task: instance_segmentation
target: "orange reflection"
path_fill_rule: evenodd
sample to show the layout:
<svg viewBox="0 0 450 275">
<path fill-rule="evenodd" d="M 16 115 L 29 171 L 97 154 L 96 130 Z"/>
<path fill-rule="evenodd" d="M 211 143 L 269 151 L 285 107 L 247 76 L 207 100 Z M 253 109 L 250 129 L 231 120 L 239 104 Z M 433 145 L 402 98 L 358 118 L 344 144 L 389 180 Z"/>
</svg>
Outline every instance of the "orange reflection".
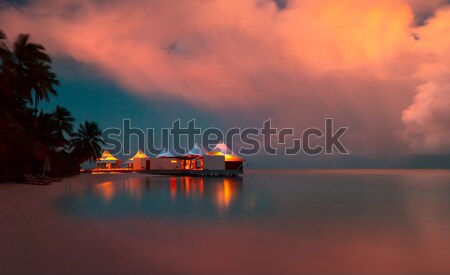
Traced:
<svg viewBox="0 0 450 275">
<path fill-rule="evenodd" d="M 242 189 L 242 178 L 238 177 L 225 178 L 213 177 L 191 177 L 187 176 L 183 177 L 172 176 L 168 178 L 169 182 L 162 182 L 156 181 L 150 188 L 150 181 L 144 185 L 141 178 L 135 178 L 126 179 L 124 183 L 120 184 L 116 182 L 110 181 L 103 182 L 95 186 L 97 192 L 103 198 L 105 202 L 110 203 L 114 197 L 125 193 L 129 198 L 133 198 L 137 201 L 142 199 L 147 195 L 146 193 L 159 190 L 165 190 L 164 193 L 173 201 L 182 197 L 191 199 L 195 201 L 202 200 L 205 204 L 212 203 L 219 211 L 225 211 L 229 209 L 232 204 L 237 202 L 237 198 Z M 245 206 L 252 208 L 252 205 Z"/>
<path fill-rule="evenodd" d="M 200 191 L 199 189 L 200 193 L 200 196 L 203 197 L 204 193 L 204 179 L 202 178 L 200 178 Z"/>
<path fill-rule="evenodd" d="M 142 188 L 140 179 L 136 178 L 131 178 L 127 180 L 126 179 L 125 185 L 126 186 L 124 186 L 127 192 L 133 197 L 137 198 L 141 198 L 142 196 Z"/>
<path fill-rule="evenodd" d="M 229 205 L 231 198 L 232 194 L 231 190 L 230 183 L 227 179 L 224 179 L 223 188 L 224 192 L 223 193 L 225 206 L 227 207 Z"/>
<path fill-rule="evenodd" d="M 235 180 L 233 179 L 228 178 L 224 178 L 221 186 L 220 184 L 216 190 L 216 202 L 217 206 L 221 209 L 227 209 L 232 201 L 236 196 L 237 195 L 239 190 L 239 186 Z"/>
<path fill-rule="evenodd" d="M 170 177 L 170 195 L 171 199 L 175 199 L 176 198 L 177 188 L 177 178 L 175 177 Z"/>
<path fill-rule="evenodd" d="M 191 184 L 190 179 L 189 177 L 185 177 L 184 179 L 184 183 L 185 195 L 188 196 L 190 195 L 191 188 Z"/>
<path fill-rule="evenodd" d="M 111 201 L 114 195 L 114 186 L 112 181 L 107 181 L 109 182 L 104 182 L 97 185 L 97 189 L 99 190 L 100 194 L 105 200 L 107 202 Z"/>
<path fill-rule="evenodd" d="M 239 191 L 242 183 L 240 178 L 214 178 L 192 177 L 170 177 L 170 196 L 172 200 L 176 199 L 179 190 L 181 190 L 181 194 L 186 197 L 198 197 L 202 198 L 206 195 L 214 199 L 215 203 L 221 208 L 227 208 Z"/>
</svg>

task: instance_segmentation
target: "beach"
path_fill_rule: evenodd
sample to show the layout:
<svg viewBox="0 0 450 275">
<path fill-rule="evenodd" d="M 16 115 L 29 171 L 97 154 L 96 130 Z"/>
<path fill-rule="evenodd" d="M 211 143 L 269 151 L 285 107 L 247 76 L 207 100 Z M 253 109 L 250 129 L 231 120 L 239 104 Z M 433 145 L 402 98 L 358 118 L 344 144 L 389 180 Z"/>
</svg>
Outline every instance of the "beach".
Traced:
<svg viewBox="0 0 450 275">
<path fill-rule="evenodd" d="M 263 274 L 294 273 L 385 273 L 406 274 L 450 272 L 448 254 L 450 245 L 449 222 L 450 173 L 446 171 L 338 171 L 308 172 L 292 170 L 283 172 L 265 171 L 250 172 L 242 178 L 197 178 L 128 174 L 79 175 L 48 186 L 0 184 L 0 274 L 139 274 L 158 273 L 169 274 L 191 273 L 212 274 L 240 273 Z"/>
</svg>

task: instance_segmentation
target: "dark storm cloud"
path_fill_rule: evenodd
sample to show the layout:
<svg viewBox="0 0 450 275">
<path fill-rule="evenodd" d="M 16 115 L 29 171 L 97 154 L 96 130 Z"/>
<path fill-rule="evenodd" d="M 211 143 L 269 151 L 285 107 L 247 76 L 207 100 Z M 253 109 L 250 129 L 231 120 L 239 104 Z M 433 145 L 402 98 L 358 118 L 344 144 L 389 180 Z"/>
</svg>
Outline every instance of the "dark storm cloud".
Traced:
<svg viewBox="0 0 450 275">
<path fill-rule="evenodd" d="M 278 8 L 278 9 L 282 10 L 286 8 L 289 0 L 274 0 Z"/>
<path fill-rule="evenodd" d="M 424 1 L 412 0 L 410 1 L 414 16 L 414 26 L 423 26 L 427 24 L 428 20 L 435 16 L 436 12 L 440 9 L 444 8 L 450 4 L 450 0 L 436 0 Z"/>
<path fill-rule="evenodd" d="M 0 5 L 4 2 L 14 5 L 21 6 L 25 6 L 28 2 L 28 0 L 4 0 L 6 1 L 0 1 Z"/>
</svg>

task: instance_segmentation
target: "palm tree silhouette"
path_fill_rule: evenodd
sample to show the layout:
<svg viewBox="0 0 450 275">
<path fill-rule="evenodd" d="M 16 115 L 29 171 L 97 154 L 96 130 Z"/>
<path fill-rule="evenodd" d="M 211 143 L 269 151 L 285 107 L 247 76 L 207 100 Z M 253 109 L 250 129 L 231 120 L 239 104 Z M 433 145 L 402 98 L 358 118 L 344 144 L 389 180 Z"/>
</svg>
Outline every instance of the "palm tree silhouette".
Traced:
<svg viewBox="0 0 450 275">
<path fill-rule="evenodd" d="M 101 146 L 104 142 L 101 135 L 101 131 L 96 123 L 94 122 L 85 121 L 84 123 L 80 125 L 77 131 L 72 134 L 72 138 L 70 144 L 72 149 L 72 153 L 77 157 L 80 163 L 85 161 L 89 161 L 93 162 L 100 156 L 101 150 Z"/>
<path fill-rule="evenodd" d="M 63 138 L 64 138 L 64 134 L 69 137 L 72 135 L 73 129 L 73 124 L 75 120 L 73 116 L 71 114 L 66 108 L 59 106 L 57 106 L 55 110 L 52 114 L 52 118 L 55 122 L 57 126 L 59 132 L 58 134 Z"/>
<path fill-rule="evenodd" d="M 87 160 L 93 161 L 99 156 L 103 142 L 100 129 L 96 123 L 87 121 L 81 124 L 77 132 L 73 133 L 74 118 L 67 109 L 57 106 L 53 113 L 37 112 L 39 101 L 50 99 L 51 95 L 57 95 L 55 88 L 59 83 L 51 66 L 52 61 L 42 45 L 31 43 L 29 35 L 23 34 L 19 35 L 10 48 L 5 33 L 0 30 L 0 181 L 22 180 L 25 173 L 41 172 L 44 161 L 50 159 L 52 163 L 52 171 L 63 176 L 79 173 L 79 164 Z"/>
<path fill-rule="evenodd" d="M 17 94 L 25 101 L 31 104 L 34 103 L 36 113 L 39 101 L 44 100 L 48 101 L 50 93 L 56 97 L 57 93 L 54 87 L 59 85 L 59 82 L 56 77 L 56 74 L 51 71 L 51 65 L 52 61 L 49 55 L 45 52 L 45 48 L 41 44 L 29 43 L 29 34 L 20 34 L 14 43 L 12 52 L 10 56 L 14 67 L 15 77 L 15 86 Z"/>
</svg>

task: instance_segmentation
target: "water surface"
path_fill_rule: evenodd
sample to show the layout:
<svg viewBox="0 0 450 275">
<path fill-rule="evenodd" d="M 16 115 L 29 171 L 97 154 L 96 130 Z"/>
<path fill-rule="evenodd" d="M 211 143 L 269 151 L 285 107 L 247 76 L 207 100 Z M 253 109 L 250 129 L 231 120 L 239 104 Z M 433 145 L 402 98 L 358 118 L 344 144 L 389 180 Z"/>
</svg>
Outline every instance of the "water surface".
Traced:
<svg viewBox="0 0 450 275">
<path fill-rule="evenodd" d="M 450 273 L 450 175 L 449 171 L 407 170 L 324 170 L 320 171 L 294 170 L 270 171 L 249 171 L 244 177 L 226 178 L 213 178 L 129 175 L 98 177 L 91 175 L 88 183 L 61 187 L 51 199 L 49 207 L 55 211 L 56 219 L 71 222 L 75 227 L 83 225 L 82 231 L 90 232 L 84 237 L 83 249 L 99 249 L 107 247 L 107 254 L 93 254 L 99 259 L 86 265 L 82 271 L 146 273 L 154 271 L 165 273 L 264 273 L 269 274 L 288 273 L 292 274 L 307 273 L 335 274 L 350 273 L 393 273 Z M 114 260 L 113 269 L 102 268 L 110 260 Z M 68 246 L 78 246 L 68 241 Z"/>
</svg>

